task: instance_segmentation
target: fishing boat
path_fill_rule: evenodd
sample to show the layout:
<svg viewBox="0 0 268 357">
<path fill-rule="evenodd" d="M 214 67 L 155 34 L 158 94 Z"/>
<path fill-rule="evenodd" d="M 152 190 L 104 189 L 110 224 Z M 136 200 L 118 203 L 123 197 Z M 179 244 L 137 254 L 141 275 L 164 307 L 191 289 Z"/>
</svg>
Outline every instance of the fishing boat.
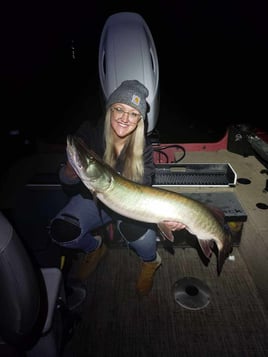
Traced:
<svg viewBox="0 0 268 357">
<path fill-rule="evenodd" d="M 135 13 L 120 13 L 109 17 L 103 29 L 99 50 L 100 89 L 104 100 L 116 88 L 129 72 L 125 69 L 130 58 L 121 58 L 120 68 L 116 68 L 111 44 L 123 43 L 127 47 L 129 37 L 136 31 L 147 61 L 132 67 L 135 77 L 145 83 L 151 90 L 150 104 L 152 109 L 149 119 L 148 134 L 152 139 L 156 171 L 153 186 L 177 192 L 222 209 L 233 236 L 233 250 L 225 262 L 220 277 L 216 272 L 216 254 L 208 261 L 200 251 L 195 237 L 184 230 L 175 232 L 175 242 L 166 244 L 159 238 L 158 249 L 162 259 L 162 266 L 157 272 L 151 294 L 139 300 L 135 294 L 135 283 L 139 270 L 139 261 L 133 252 L 129 251 L 111 224 L 103 232 L 109 251 L 96 271 L 80 286 L 72 279 L 81 258 L 81 252 L 69 252 L 51 243 L 47 228 L 50 220 L 68 200 L 60 185 L 57 175 L 58 168 L 65 158 L 65 142 L 39 143 L 37 150 L 14 161 L 2 176 L 0 197 L 1 209 L 4 218 L 0 228 L 2 235 L 14 230 L 34 263 L 34 271 L 41 269 L 43 276 L 55 284 L 46 284 L 47 293 L 55 291 L 49 318 L 60 317 L 60 323 L 43 325 L 39 333 L 38 341 L 29 346 L 27 356 L 41 356 L 45 345 L 49 356 L 77 357 L 96 356 L 190 356 L 266 356 L 268 352 L 268 288 L 266 283 L 268 267 L 268 225 L 267 220 L 268 196 L 268 133 L 260 128 L 250 127 L 245 123 L 229 125 L 218 140 L 193 142 L 185 141 L 162 141 L 159 125 L 160 92 L 158 60 L 155 46 L 150 30 L 141 16 Z M 0 267 L 1 285 L 1 313 L 8 311 L 7 300 L 14 304 L 23 299 L 13 290 L 8 288 L 9 281 L 3 277 L 8 276 L 6 244 L 1 243 Z M 2 350 L 11 355 L 23 350 L 23 344 L 16 338 L 18 333 L 12 321 L 1 320 L 1 331 L 8 326 L 9 330 L 0 336 L 0 355 Z M 11 271 L 16 262 L 13 255 L 8 262 Z M 132 24 L 123 32 L 126 23 Z M 62 334 L 58 340 L 59 326 Z M 12 349 L 6 349 L 11 343 Z"/>
</svg>

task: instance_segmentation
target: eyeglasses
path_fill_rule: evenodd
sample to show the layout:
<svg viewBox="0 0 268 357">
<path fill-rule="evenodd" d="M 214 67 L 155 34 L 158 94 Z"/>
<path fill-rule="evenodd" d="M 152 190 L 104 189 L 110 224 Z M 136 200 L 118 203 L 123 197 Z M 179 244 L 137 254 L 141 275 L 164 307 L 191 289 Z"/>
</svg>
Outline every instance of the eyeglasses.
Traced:
<svg viewBox="0 0 268 357">
<path fill-rule="evenodd" d="M 133 111 L 133 112 L 124 111 L 122 108 L 122 107 L 117 106 L 115 107 L 111 107 L 111 110 L 118 119 L 120 118 L 125 114 L 129 115 L 128 116 L 128 119 L 130 123 L 136 124 L 142 117 L 139 113 Z"/>
</svg>

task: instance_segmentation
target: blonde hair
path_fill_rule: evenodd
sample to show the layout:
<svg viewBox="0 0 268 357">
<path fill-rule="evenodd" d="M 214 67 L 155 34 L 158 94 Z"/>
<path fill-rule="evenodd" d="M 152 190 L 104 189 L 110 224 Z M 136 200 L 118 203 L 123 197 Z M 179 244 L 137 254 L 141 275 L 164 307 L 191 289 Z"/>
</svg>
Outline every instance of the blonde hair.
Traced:
<svg viewBox="0 0 268 357">
<path fill-rule="evenodd" d="M 123 167 L 121 174 L 125 177 L 136 182 L 142 182 L 144 172 L 144 168 L 143 155 L 145 142 L 144 133 L 144 121 L 142 118 L 138 123 L 136 128 L 129 136 L 124 148 Z M 115 151 L 113 138 L 114 134 L 111 128 L 110 122 L 111 118 L 111 113 L 110 109 L 108 109 L 105 117 L 104 132 L 105 150 L 103 160 L 112 167 L 115 168 L 117 159 Z"/>
</svg>

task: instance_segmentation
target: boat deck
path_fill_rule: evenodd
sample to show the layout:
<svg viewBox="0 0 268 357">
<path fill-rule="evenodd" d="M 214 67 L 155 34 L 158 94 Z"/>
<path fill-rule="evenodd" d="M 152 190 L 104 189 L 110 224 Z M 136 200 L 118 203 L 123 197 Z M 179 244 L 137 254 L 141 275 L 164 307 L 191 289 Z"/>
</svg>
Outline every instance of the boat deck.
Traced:
<svg viewBox="0 0 268 357">
<path fill-rule="evenodd" d="M 198 252 L 193 246 L 174 245 L 173 255 L 159 243 L 159 250 L 163 264 L 157 272 L 151 294 L 147 297 L 140 299 L 135 295 L 135 284 L 140 268 L 140 262 L 133 252 L 123 246 L 110 244 L 107 254 L 98 268 L 86 281 L 87 297 L 80 307 L 81 318 L 75 325 L 73 335 L 64 352 L 64 357 L 84 357 L 88 356 L 111 357 L 179 356 L 237 356 L 260 357 L 268 355 L 268 288 L 267 284 L 268 262 L 268 220 L 267 212 L 268 194 L 265 190 L 268 170 L 253 156 L 244 157 L 224 149 L 213 151 L 189 151 L 181 163 L 229 163 L 237 174 L 237 184 L 232 187 L 166 187 L 168 189 L 183 193 L 234 194 L 248 217 L 243 223 L 241 238 L 224 264 L 220 276 L 217 275 L 216 262 L 216 255 L 212 256 L 211 261 L 206 265 Z M 59 209 L 58 205 L 62 204 L 57 187 L 47 185 L 46 189 L 26 192 L 29 197 L 28 201 L 16 198 L 20 189 L 35 174 L 56 172 L 57 165 L 62 159 L 62 153 L 46 153 L 27 158 L 13 167 L 1 193 L 1 208 L 9 210 L 16 205 L 23 224 L 27 225 L 27 230 L 33 229 L 34 242 L 37 242 L 35 229 L 39 228 L 40 234 L 37 239 L 42 241 L 46 233 L 47 220 Z M 174 298 L 174 285 L 185 278 L 197 279 L 209 288 L 208 304 L 200 308 L 191 308 L 180 305 Z M 71 267 L 71 274 L 75 273 L 80 257 Z M 40 218 L 44 227 L 36 226 Z"/>
<path fill-rule="evenodd" d="M 184 162 L 230 163 L 237 173 L 238 181 L 237 186 L 222 188 L 218 187 L 168 188 L 181 193 L 190 192 L 234 192 L 247 215 L 247 219 L 243 226 L 240 244 L 234 248 L 230 258 L 226 260 L 219 277 L 216 272 L 216 256 L 213 256 L 208 266 L 203 263 L 195 248 L 175 246 L 173 255 L 160 245 L 159 250 L 163 263 L 156 275 L 154 285 L 150 296 L 140 299 L 135 296 L 135 283 L 139 270 L 139 261 L 133 252 L 123 248 L 111 248 L 96 271 L 86 282 L 88 294 L 86 300 L 81 307 L 82 317 L 75 329 L 74 335 L 68 346 L 68 352 L 73 351 L 77 357 L 88 356 L 160 356 L 165 354 L 171 356 L 268 356 L 268 289 L 267 284 L 268 256 L 268 231 L 267 210 L 257 208 L 256 203 L 268 203 L 268 195 L 264 190 L 267 174 L 264 167 L 254 156 L 244 157 L 225 150 L 210 152 L 188 152 Z M 209 302 L 205 307 L 193 309 L 181 305 L 174 298 L 174 284 L 185 278 L 196 278 L 210 289 Z M 240 177 L 250 180 L 250 184 L 240 184 Z"/>
</svg>

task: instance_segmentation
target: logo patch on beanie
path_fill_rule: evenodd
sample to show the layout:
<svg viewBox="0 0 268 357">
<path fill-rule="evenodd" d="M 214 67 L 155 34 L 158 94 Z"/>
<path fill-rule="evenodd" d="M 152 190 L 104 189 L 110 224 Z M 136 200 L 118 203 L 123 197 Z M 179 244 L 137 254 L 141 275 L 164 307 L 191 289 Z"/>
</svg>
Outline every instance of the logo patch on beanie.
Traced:
<svg viewBox="0 0 268 357">
<path fill-rule="evenodd" d="M 131 102 L 137 106 L 139 106 L 141 98 L 140 100 L 140 97 L 134 94 L 132 97 Z"/>
</svg>

